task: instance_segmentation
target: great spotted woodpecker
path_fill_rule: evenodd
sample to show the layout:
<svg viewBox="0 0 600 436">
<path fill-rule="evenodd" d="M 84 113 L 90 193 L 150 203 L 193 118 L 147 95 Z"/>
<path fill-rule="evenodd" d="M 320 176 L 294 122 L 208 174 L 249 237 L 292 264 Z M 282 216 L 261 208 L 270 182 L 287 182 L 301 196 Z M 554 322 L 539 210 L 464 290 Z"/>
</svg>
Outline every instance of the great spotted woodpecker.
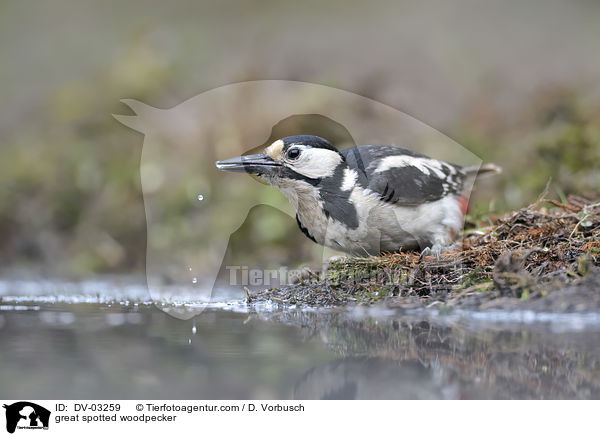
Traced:
<svg viewBox="0 0 600 436">
<path fill-rule="evenodd" d="M 286 196 L 297 212 L 297 223 L 304 234 L 317 243 L 354 255 L 374 255 L 401 250 L 421 250 L 423 255 L 430 253 L 437 256 L 451 246 L 462 227 L 468 203 L 463 191 L 468 178 L 483 172 L 500 172 L 496 165 L 486 165 L 480 168 L 463 168 L 457 165 L 441 161 L 401 147 L 384 145 L 364 145 L 339 151 L 326 139 L 310 135 L 297 135 L 277 140 L 265 149 L 263 154 L 247 155 L 215 163 L 219 170 L 245 172 L 258 176 L 279 189 Z"/>
</svg>

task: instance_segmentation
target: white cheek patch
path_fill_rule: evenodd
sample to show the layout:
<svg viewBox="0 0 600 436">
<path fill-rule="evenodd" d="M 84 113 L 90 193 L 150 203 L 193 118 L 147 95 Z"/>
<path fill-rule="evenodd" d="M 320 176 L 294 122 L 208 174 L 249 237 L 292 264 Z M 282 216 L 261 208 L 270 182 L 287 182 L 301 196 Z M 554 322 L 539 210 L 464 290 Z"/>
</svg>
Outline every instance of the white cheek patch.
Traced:
<svg viewBox="0 0 600 436">
<path fill-rule="evenodd" d="M 390 156 L 385 158 L 379 163 L 375 172 L 383 172 L 393 168 L 411 166 L 415 167 L 425 174 L 429 175 L 433 172 L 438 178 L 445 178 L 445 174 L 442 170 L 442 166 L 446 166 L 442 162 L 427 158 L 408 156 L 403 155 L 401 156 Z"/>
<path fill-rule="evenodd" d="M 348 191 L 352 190 L 356 183 L 358 176 L 358 174 L 353 170 L 348 168 L 344 170 L 344 175 L 343 182 L 341 187 L 342 191 Z"/>
<path fill-rule="evenodd" d="M 298 173 L 311 178 L 322 178 L 329 177 L 333 175 L 337 166 L 341 163 L 342 158 L 338 153 L 328 149 L 312 148 L 305 148 L 301 147 L 302 151 L 300 157 L 297 161 L 289 163 L 291 168 Z"/>
</svg>

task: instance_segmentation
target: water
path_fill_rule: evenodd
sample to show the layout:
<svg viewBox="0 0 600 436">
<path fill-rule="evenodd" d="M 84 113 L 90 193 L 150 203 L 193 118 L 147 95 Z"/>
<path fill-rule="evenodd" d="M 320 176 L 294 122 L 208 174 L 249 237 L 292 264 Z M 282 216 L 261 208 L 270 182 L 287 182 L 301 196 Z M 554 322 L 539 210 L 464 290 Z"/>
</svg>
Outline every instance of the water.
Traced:
<svg viewBox="0 0 600 436">
<path fill-rule="evenodd" d="M 347 309 L 308 309 L 246 306 L 240 290 L 222 290 L 202 313 L 186 321 L 170 316 L 151 302 L 143 285 L 116 281 L 91 281 L 83 283 L 29 282 L 0 282 L 0 398 L 71 399 L 224 399 L 449 398 L 600 398 L 600 323 L 598 314 L 568 315 L 522 313 L 406 312 L 378 307 Z M 195 302 L 159 301 L 160 308 L 180 311 L 197 309 Z"/>
</svg>

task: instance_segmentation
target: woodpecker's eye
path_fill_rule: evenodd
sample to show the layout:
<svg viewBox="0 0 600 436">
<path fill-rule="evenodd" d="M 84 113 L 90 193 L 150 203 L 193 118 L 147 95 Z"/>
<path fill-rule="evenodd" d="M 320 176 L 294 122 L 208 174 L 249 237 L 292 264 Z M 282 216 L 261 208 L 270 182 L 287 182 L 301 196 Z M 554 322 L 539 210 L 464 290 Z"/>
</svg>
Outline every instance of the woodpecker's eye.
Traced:
<svg viewBox="0 0 600 436">
<path fill-rule="evenodd" d="M 290 160 L 297 160 L 300 155 L 300 150 L 297 148 L 292 148 L 288 150 L 287 154 L 287 158 Z"/>
</svg>

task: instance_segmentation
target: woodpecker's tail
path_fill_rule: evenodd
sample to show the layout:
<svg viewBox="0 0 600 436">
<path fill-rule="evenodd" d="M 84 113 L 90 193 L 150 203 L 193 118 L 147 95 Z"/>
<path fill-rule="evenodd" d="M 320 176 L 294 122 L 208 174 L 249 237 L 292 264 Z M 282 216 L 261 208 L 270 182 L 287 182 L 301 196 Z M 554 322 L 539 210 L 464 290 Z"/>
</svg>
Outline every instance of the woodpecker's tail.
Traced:
<svg viewBox="0 0 600 436">
<path fill-rule="evenodd" d="M 463 168 L 467 176 L 475 177 L 483 175 L 487 175 L 498 174 L 502 173 L 502 168 L 494 164 L 485 164 L 481 166 L 475 166 Z"/>
</svg>

